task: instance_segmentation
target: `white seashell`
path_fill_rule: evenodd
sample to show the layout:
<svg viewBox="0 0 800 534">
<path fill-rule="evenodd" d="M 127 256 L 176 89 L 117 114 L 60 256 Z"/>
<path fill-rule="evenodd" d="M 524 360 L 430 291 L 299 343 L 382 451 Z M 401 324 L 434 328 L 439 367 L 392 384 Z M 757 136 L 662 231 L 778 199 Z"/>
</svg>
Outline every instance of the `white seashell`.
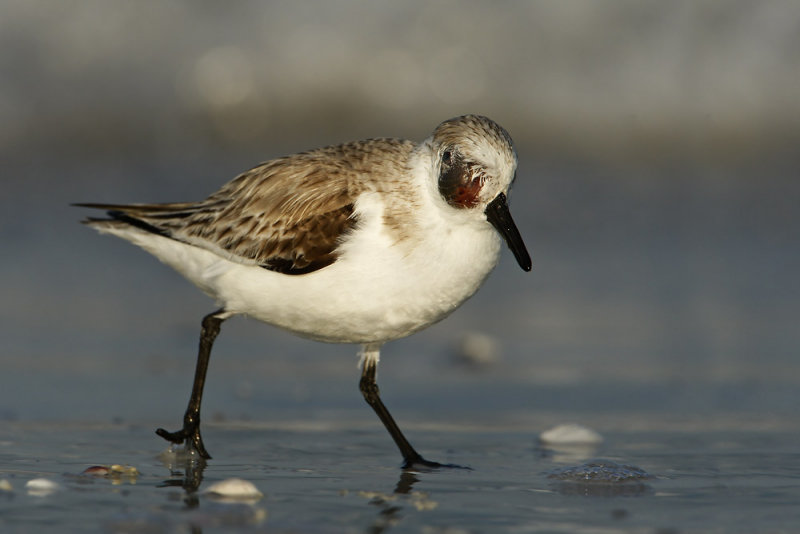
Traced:
<svg viewBox="0 0 800 534">
<path fill-rule="evenodd" d="M 500 349 L 499 344 L 496 339 L 488 335 L 477 332 L 471 332 L 463 335 L 458 350 L 457 355 L 462 362 L 474 365 L 490 365 L 498 362 L 500 358 Z"/>
<path fill-rule="evenodd" d="M 251 482 L 237 478 L 230 478 L 214 483 L 203 492 L 210 497 L 225 500 L 257 500 L 264 496 Z"/>
<path fill-rule="evenodd" d="M 601 443 L 604 439 L 600 434 L 593 430 L 584 426 L 576 424 L 562 424 L 541 433 L 539 438 L 543 443 L 552 444 L 579 445 L 592 445 Z"/>
<path fill-rule="evenodd" d="M 45 478 L 36 478 L 28 481 L 25 486 L 30 495 L 43 496 L 53 493 L 61 487 L 55 482 Z"/>
</svg>

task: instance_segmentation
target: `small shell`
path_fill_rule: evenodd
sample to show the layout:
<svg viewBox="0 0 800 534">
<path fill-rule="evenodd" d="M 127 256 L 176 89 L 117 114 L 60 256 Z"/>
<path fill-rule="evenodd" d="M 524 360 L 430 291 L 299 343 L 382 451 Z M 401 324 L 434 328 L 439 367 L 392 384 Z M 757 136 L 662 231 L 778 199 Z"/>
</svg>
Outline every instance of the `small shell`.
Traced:
<svg viewBox="0 0 800 534">
<path fill-rule="evenodd" d="M 242 501 L 257 500 L 264 496 L 251 482 L 237 478 L 231 478 L 212 484 L 203 492 L 210 497 L 222 500 L 237 501 Z"/>
<path fill-rule="evenodd" d="M 56 491 L 61 487 L 55 482 L 45 478 L 36 478 L 28 481 L 25 486 L 30 495 L 39 496 L 46 496 Z"/>
<path fill-rule="evenodd" d="M 478 366 L 484 366 L 497 363 L 500 359 L 500 349 L 499 344 L 496 339 L 486 334 L 478 332 L 471 332 L 463 335 L 460 341 L 456 354 L 459 360 L 463 363 Z"/>
<path fill-rule="evenodd" d="M 137 477 L 139 474 L 138 470 L 135 467 L 126 465 L 112 464 L 109 469 L 111 475 L 133 477 Z"/>
<path fill-rule="evenodd" d="M 594 445 L 602 442 L 603 438 L 599 433 L 589 428 L 576 424 L 559 425 L 544 432 L 539 437 L 540 441 L 547 444 L 570 445 Z"/>
<path fill-rule="evenodd" d="M 95 465 L 96 466 L 91 466 L 85 469 L 80 475 L 87 476 L 104 477 L 109 475 L 110 471 L 107 466 Z"/>
<path fill-rule="evenodd" d="M 109 466 L 101 465 L 90 466 L 81 473 L 82 476 L 107 477 L 129 477 L 131 478 L 138 477 L 140 473 L 134 466 L 114 464 Z"/>
</svg>

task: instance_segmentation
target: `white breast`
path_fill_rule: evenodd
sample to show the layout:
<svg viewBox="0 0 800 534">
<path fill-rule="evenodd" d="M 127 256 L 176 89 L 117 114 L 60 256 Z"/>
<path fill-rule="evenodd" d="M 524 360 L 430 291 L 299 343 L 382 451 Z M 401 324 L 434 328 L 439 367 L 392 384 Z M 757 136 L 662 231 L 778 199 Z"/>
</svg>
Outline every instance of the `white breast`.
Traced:
<svg viewBox="0 0 800 534">
<path fill-rule="evenodd" d="M 357 229 L 340 248 L 342 254 L 331 266 L 303 275 L 285 275 L 256 266 L 235 263 L 206 250 L 134 228 L 107 230 L 144 248 L 188 278 L 230 312 L 241 313 L 310 338 L 328 342 L 361 343 L 382 342 L 406 336 L 446 317 L 475 292 L 495 265 L 499 256 L 500 240 L 493 228 L 483 219 L 450 209 L 433 208 L 430 204 L 417 207 L 422 213 L 408 213 L 419 223 L 412 235 L 400 240 L 384 224 L 387 197 L 379 193 L 364 193 L 356 203 Z"/>
<path fill-rule="evenodd" d="M 243 313 L 310 338 L 331 342 L 360 343 L 379 342 L 403 337 L 444 318 L 474 293 L 497 262 L 500 246 L 500 239 L 489 225 L 433 217 L 426 221 L 418 234 L 399 242 L 383 224 L 384 197 L 374 193 L 363 195 L 356 204 L 360 225 L 348 241 L 342 245 L 340 258 L 330 266 L 305 275 L 283 275 L 257 267 L 240 265 L 218 259 L 205 270 L 203 283 L 212 289 L 211 293 L 230 311 Z"/>
</svg>

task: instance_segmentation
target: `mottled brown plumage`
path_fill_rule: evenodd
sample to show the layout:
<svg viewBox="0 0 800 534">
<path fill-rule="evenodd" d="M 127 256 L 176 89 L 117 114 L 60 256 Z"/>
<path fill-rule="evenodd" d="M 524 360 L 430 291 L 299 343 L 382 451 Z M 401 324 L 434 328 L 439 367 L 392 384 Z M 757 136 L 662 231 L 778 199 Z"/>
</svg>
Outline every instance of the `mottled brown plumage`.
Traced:
<svg viewBox="0 0 800 534">
<path fill-rule="evenodd" d="M 407 161 L 415 145 L 409 141 L 381 138 L 322 148 L 268 161 L 240 175 L 203 201 L 190 203 L 112 205 L 108 204 L 83 204 L 107 210 L 112 218 L 167 237 L 222 253 L 234 261 L 257 264 L 268 269 L 288 274 L 302 274 L 314 271 L 333 263 L 337 256 L 336 249 L 342 238 L 357 222 L 353 215 L 355 199 L 364 191 L 382 191 L 395 185 L 391 177 L 404 175 Z M 376 176 L 388 177 L 383 183 L 367 179 Z"/>
</svg>

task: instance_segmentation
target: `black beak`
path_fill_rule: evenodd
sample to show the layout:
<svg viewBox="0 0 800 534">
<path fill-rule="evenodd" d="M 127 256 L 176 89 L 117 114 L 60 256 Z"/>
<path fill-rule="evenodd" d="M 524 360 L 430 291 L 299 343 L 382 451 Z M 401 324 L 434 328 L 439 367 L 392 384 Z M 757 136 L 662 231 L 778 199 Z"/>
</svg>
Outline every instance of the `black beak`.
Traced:
<svg viewBox="0 0 800 534">
<path fill-rule="evenodd" d="M 505 193 L 501 193 L 487 205 L 485 212 L 487 219 L 497 230 L 501 235 L 514 255 L 521 268 L 525 271 L 530 271 L 532 267 L 531 259 L 523 241 L 511 216 L 507 203 Z"/>
</svg>

